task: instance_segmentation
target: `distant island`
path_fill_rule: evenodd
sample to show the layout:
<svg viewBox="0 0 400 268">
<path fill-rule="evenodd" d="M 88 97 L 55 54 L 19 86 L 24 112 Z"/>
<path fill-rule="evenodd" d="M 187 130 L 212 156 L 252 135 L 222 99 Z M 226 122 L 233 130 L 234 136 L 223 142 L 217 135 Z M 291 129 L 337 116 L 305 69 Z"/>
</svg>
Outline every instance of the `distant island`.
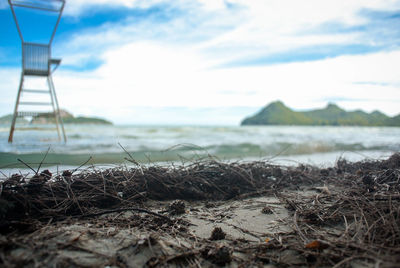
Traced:
<svg viewBox="0 0 400 268">
<path fill-rule="evenodd" d="M 65 110 L 60 110 L 61 118 L 62 116 L 63 123 L 68 124 L 95 124 L 112 125 L 112 122 L 101 118 L 93 117 L 88 117 L 80 116 L 76 117 L 71 114 Z M 37 116 L 35 116 L 29 121 L 24 118 L 18 118 L 18 123 L 27 124 L 51 124 L 55 123 L 55 119 L 52 113 L 44 113 Z M 0 124 L 11 124 L 12 118 L 12 114 L 11 114 L 0 117 Z"/>
<path fill-rule="evenodd" d="M 269 104 L 256 114 L 246 118 L 241 123 L 241 125 L 312 125 L 321 126 L 325 125 L 340 126 L 400 126 L 400 114 L 394 117 L 390 117 L 378 111 L 367 113 L 361 110 L 350 111 L 346 111 L 335 104 L 330 103 L 325 108 L 301 112 L 294 111 L 287 107 L 280 100 Z"/>
<path fill-rule="evenodd" d="M 12 118 L 13 120 L 13 115 L 11 114 L 10 114 L 0 117 L 0 124 L 11 124 Z M 20 124 L 25 124 L 29 123 L 29 121 L 23 118 L 17 118 L 17 123 Z"/>
</svg>

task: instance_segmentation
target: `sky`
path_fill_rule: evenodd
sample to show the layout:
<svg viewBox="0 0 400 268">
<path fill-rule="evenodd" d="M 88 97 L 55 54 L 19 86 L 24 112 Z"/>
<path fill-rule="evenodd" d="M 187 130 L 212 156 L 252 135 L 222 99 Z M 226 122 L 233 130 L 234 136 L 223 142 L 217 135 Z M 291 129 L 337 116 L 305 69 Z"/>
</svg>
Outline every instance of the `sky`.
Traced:
<svg viewBox="0 0 400 268">
<path fill-rule="evenodd" d="M 400 0 L 189 0 L 67 0 L 63 14 L 52 45 L 52 57 L 62 59 L 62 64 L 53 75 L 60 106 L 76 115 L 105 117 L 117 124 L 149 124 L 238 125 L 243 118 L 254 113 L 272 101 L 281 100 L 289 107 L 298 111 L 323 107 L 332 102 L 348 110 L 361 109 L 368 112 L 379 110 L 391 116 L 400 114 Z M 13 112 L 21 71 L 21 42 L 7 0 L 0 0 L 0 116 Z M 48 42 L 56 17 L 52 14 L 18 8 L 16 12 L 26 41 Z M 27 82 L 27 87 L 42 86 L 42 81 L 33 79 Z"/>
</svg>

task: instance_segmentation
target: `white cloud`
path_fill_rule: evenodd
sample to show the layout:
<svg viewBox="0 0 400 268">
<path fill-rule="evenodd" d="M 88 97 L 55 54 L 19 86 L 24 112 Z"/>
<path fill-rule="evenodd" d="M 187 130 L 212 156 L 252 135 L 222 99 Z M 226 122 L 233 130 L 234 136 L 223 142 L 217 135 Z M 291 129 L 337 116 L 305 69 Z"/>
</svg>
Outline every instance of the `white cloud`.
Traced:
<svg viewBox="0 0 400 268">
<path fill-rule="evenodd" d="M 65 14 L 75 16 L 81 15 L 81 13 L 86 12 L 90 13 L 91 12 L 90 8 L 102 6 L 110 7 L 115 6 L 119 6 L 127 8 L 132 8 L 137 7 L 142 8 L 146 8 L 158 3 L 165 2 L 165 0 L 84 0 L 86 1 L 78 0 L 68 0 L 66 4 L 65 10 Z"/>
<path fill-rule="evenodd" d="M 226 8 L 226 5 L 224 0 L 197 0 L 201 3 L 202 7 L 206 9 L 207 10 L 221 10 Z"/>
<path fill-rule="evenodd" d="M 368 21 L 358 13 L 364 9 L 369 9 L 391 11 L 400 8 L 400 1 L 355 0 L 349 1 L 325 0 L 326 1 L 314 0 L 300 1 L 284 0 L 280 1 L 268 0 L 255 0 L 251 1 L 243 0 L 231 1 L 244 6 L 243 11 L 246 15 L 246 20 L 241 20 L 235 29 L 210 40 L 210 42 L 205 44 L 208 48 L 217 47 L 231 48 L 237 46 L 244 48 L 251 48 L 262 49 L 269 54 L 279 51 L 313 45 L 357 43 L 364 42 L 359 32 L 335 34 L 321 34 L 317 35 L 306 32 L 328 23 L 333 23 L 351 26 L 360 25 Z"/>
<path fill-rule="evenodd" d="M 194 48 L 182 47 L 170 47 L 150 42 L 130 44 L 115 50 L 103 54 L 104 65 L 92 72 L 78 73 L 62 71 L 56 75 L 55 79 L 61 105 L 79 114 L 88 114 L 105 116 L 119 123 L 142 122 L 137 113 L 137 109 L 141 110 L 145 107 L 155 107 L 154 112 L 161 111 L 163 107 L 192 107 L 198 109 L 202 107 L 261 107 L 272 101 L 279 99 L 296 109 L 316 108 L 324 106 L 329 98 L 339 98 L 338 104 L 348 109 L 360 108 L 369 111 L 378 109 L 390 115 L 399 114 L 398 105 L 400 98 L 400 51 L 352 56 L 345 56 L 317 61 L 264 66 L 220 69 L 206 68 L 213 64 Z M 161 114 L 153 114 L 150 118 L 158 117 L 168 123 L 170 119 Z M 184 121 L 191 117 L 201 119 L 197 116 L 180 114 L 179 117 Z M 237 123 L 246 115 L 235 114 Z"/>
<path fill-rule="evenodd" d="M 59 51 L 69 51 L 64 63 L 71 64 L 81 64 L 94 58 L 106 50 L 136 41 L 150 40 L 162 43 L 187 43 L 200 49 L 206 54 L 222 64 L 246 58 L 273 55 L 287 51 L 315 46 L 356 45 L 364 45 L 371 36 L 366 33 L 359 31 L 328 33 L 316 33 L 312 31 L 327 23 L 334 23 L 341 25 L 355 26 L 367 22 L 365 17 L 360 16 L 360 10 L 369 9 L 391 11 L 400 8 L 400 1 L 366 0 L 337 1 L 333 0 L 322 1 L 318 0 L 297 1 L 289 0 L 276 1 L 272 0 L 255 0 L 251 1 L 239 0 L 181 0 L 177 1 L 153 0 L 149 1 L 133 0 L 121 0 L 115 1 L 107 0 L 69 1 L 70 9 L 78 12 L 93 5 L 102 6 L 122 6 L 126 8 L 147 8 L 159 3 L 163 3 L 182 11 L 177 14 L 171 14 L 170 20 L 159 22 L 157 16 L 150 16 L 139 20 L 135 19 L 127 19 L 123 21 L 114 23 L 107 23 L 95 29 L 88 29 L 83 32 L 78 32 L 63 45 L 58 48 Z M 237 5 L 237 8 L 230 8 L 226 3 Z"/>
</svg>

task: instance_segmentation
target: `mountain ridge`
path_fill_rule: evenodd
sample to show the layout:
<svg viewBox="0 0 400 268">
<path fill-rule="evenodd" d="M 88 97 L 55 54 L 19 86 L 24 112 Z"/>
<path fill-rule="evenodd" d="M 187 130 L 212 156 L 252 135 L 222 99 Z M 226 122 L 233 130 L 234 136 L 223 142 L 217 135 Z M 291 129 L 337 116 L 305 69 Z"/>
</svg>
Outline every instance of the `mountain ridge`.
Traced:
<svg viewBox="0 0 400 268">
<path fill-rule="evenodd" d="M 376 110 L 370 113 L 365 112 L 361 110 L 347 111 L 333 103 L 329 103 L 325 108 L 305 111 L 294 111 L 286 106 L 282 101 L 275 101 L 262 108 L 259 112 L 242 120 L 241 125 L 316 125 L 321 126 L 325 125 L 340 126 L 400 126 L 400 114 L 394 117 L 390 117 L 381 112 Z"/>
</svg>

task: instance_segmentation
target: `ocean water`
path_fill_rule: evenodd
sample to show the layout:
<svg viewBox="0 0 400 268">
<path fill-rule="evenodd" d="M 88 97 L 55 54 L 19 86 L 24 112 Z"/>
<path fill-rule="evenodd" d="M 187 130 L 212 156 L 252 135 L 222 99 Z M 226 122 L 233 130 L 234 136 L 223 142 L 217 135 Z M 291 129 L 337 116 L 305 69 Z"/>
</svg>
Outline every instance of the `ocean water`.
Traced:
<svg viewBox="0 0 400 268">
<path fill-rule="evenodd" d="M 16 169 L 26 168 L 18 159 L 23 161 L 34 167 L 40 163 L 49 149 L 48 154 L 44 160 L 44 165 L 62 169 L 69 166 L 78 166 L 84 163 L 91 157 L 87 165 L 95 164 L 104 166 L 124 163 L 131 164 L 124 159 L 130 157 L 124 150 L 128 151 L 134 160 L 144 164 L 151 163 L 170 162 L 179 163 L 211 157 L 224 161 L 231 161 L 266 160 L 280 164 L 289 164 L 304 163 L 320 165 L 333 165 L 339 157 L 344 157 L 350 160 L 360 160 L 368 158 L 383 158 L 400 151 L 400 128 L 392 127 L 378 127 L 284 126 L 140 126 L 118 125 L 114 126 L 92 125 L 66 125 L 66 131 L 68 140 L 66 144 L 57 141 L 56 132 L 30 131 L 16 131 L 12 145 L 7 142 L 9 125 L 0 125 L 0 168 L 3 173 L 12 172 Z"/>
</svg>

